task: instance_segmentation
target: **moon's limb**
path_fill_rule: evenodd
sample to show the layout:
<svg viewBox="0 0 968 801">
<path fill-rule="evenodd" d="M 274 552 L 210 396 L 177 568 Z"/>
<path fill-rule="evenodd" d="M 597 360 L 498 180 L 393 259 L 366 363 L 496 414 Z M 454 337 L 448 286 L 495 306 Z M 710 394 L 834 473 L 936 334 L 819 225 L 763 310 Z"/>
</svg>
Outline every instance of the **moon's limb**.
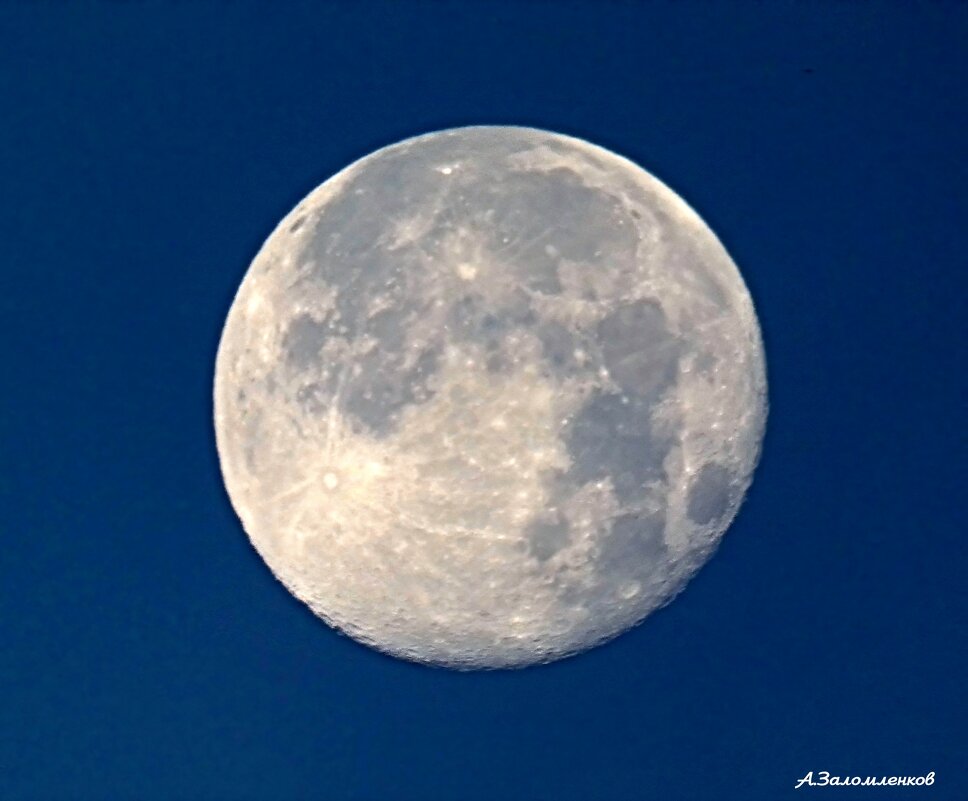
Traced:
<svg viewBox="0 0 968 801">
<path fill-rule="evenodd" d="M 673 192 L 633 163 L 578 139 L 525 128 L 481 127 L 438 132 L 393 145 L 358 161 L 315 190 L 280 223 L 254 260 L 229 311 L 216 362 L 215 402 L 218 448 L 229 495 L 254 545 L 283 583 L 327 622 L 366 644 L 407 659 L 460 668 L 512 667 L 550 660 L 586 649 L 627 629 L 673 597 L 710 555 L 738 509 L 757 461 L 766 417 L 766 378 L 760 333 L 749 294 L 729 255 L 701 219 Z"/>
</svg>

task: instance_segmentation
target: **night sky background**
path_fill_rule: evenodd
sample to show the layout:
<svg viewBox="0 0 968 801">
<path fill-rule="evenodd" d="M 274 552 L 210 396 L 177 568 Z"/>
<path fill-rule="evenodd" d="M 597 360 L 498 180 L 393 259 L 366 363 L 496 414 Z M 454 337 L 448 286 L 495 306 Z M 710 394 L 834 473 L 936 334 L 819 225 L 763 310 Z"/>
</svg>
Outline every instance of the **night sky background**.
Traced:
<svg viewBox="0 0 968 801">
<path fill-rule="evenodd" d="M 966 700 L 965 378 L 968 5 L 949 3 L 644 3 L 590 2 L 0 3 L 0 668 L 0 799 L 381 799 L 513 801 L 842 798 L 968 799 Z M 675 602 L 624 637 L 575 659 L 517 672 L 459 674 L 395 661 L 336 635 L 286 592 L 248 543 L 223 489 L 214 442 L 211 391 L 220 328 L 247 265 L 278 220 L 320 181 L 379 146 L 434 129 L 484 123 L 530 125 L 583 137 L 635 160 L 679 192 L 717 232 L 743 272 L 761 317 L 769 372 L 771 411 L 763 457 L 747 501 L 717 554 Z M 810 770 L 844 776 L 937 775 L 933 788 L 793 789 Z"/>
</svg>

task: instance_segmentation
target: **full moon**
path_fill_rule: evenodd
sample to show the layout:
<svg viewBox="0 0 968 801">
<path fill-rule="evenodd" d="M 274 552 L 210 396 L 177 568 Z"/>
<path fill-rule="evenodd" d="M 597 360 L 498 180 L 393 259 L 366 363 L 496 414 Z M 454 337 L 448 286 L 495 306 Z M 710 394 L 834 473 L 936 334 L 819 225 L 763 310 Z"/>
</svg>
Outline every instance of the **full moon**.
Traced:
<svg viewBox="0 0 968 801">
<path fill-rule="evenodd" d="M 217 356 L 214 396 L 218 451 L 227 491 L 251 542 L 279 580 L 320 618 L 361 643 L 408 660 L 460 669 L 521 667 L 581 652 L 621 634 L 672 599 L 711 555 L 741 504 L 759 456 L 767 409 L 764 354 L 756 315 L 743 279 L 723 246 L 695 212 L 668 187 L 627 159 L 577 138 L 521 127 L 470 127 L 431 133 L 385 147 L 352 164 L 314 190 L 282 220 L 253 260 L 228 313 Z"/>
</svg>

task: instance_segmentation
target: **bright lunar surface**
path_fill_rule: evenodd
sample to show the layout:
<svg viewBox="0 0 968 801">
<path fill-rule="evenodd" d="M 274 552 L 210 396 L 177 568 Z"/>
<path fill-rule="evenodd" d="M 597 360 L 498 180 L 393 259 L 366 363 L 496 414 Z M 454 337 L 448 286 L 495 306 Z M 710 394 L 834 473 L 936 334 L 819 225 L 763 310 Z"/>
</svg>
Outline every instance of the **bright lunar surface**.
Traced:
<svg viewBox="0 0 968 801">
<path fill-rule="evenodd" d="M 215 366 L 215 412 L 218 447 L 227 490 L 252 543 L 284 585 L 328 623 L 365 644 L 405 659 L 463 669 L 525 666 L 579 652 L 624 632 L 671 599 L 711 555 L 742 501 L 758 458 L 766 414 L 765 365 L 758 323 L 745 284 L 727 252 L 702 220 L 669 188 L 626 159 L 576 138 L 518 127 L 471 127 L 428 134 L 381 149 L 346 168 L 312 192 L 276 228 L 250 266 L 228 315 Z"/>
</svg>

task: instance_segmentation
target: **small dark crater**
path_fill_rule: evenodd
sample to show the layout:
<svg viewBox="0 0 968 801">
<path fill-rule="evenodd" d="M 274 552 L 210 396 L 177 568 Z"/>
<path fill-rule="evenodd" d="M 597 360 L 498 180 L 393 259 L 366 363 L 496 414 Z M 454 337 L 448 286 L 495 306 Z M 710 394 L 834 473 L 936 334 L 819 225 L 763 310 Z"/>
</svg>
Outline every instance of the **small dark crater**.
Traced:
<svg viewBox="0 0 968 801">
<path fill-rule="evenodd" d="M 503 327 L 499 318 L 492 314 L 486 314 L 481 320 L 481 330 L 487 333 L 493 333 L 498 331 Z"/>
<path fill-rule="evenodd" d="M 289 228 L 289 233 L 294 233 L 298 231 L 304 224 L 306 220 L 306 215 L 298 217 Z"/>
</svg>

